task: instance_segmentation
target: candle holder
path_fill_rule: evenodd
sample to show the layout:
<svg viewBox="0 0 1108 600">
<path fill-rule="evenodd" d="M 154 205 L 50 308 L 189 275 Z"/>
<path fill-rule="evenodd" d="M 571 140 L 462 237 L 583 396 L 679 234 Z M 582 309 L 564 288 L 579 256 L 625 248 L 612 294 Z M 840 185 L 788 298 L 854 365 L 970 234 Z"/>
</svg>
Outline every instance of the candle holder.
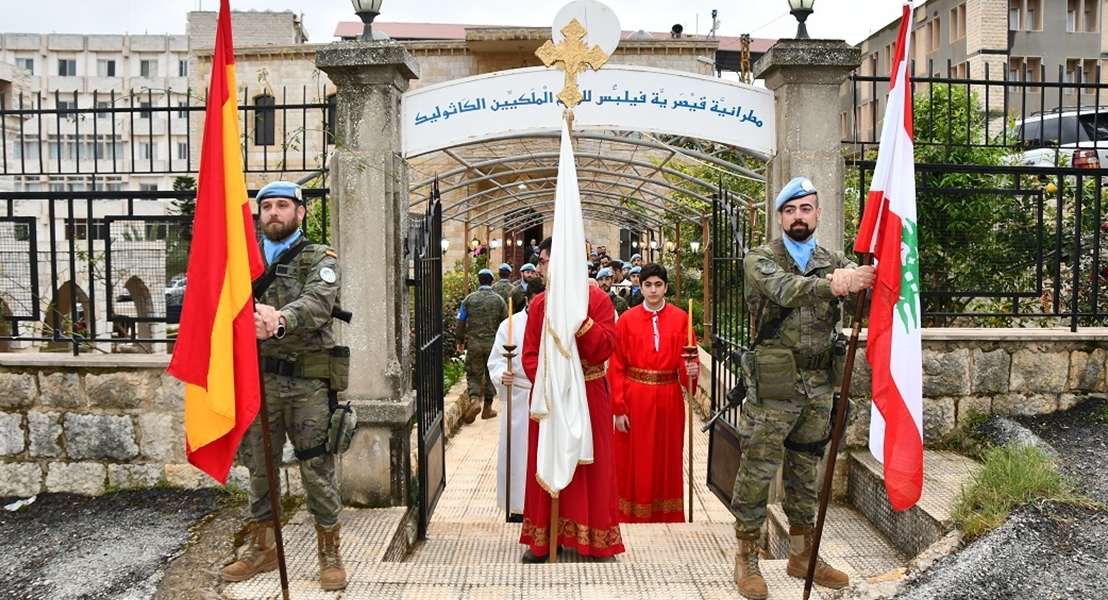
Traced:
<svg viewBox="0 0 1108 600">
<path fill-rule="evenodd" d="M 511 489 L 512 485 L 511 470 L 512 438 L 512 420 L 513 384 L 507 384 L 505 387 L 506 395 L 504 403 L 506 412 L 506 449 L 505 472 L 505 522 L 511 523 Z M 503 345 L 503 356 L 507 358 L 508 372 L 514 375 L 512 363 L 515 356 L 516 345 L 509 343 Z M 513 318 L 509 314 L 509 319 Z"/>
<path fill-rule="evenodd" d="M 686 395 L 688 403 L 687 427 L 688 445 L 688 488 L 689 522 L 693 523 L 694 501 L 693 454 L 693 410 L 695 394 L 693 378 L 688 376 Z M 682 356 L 685 360 L 687 365 L 695 362 L 699 355 L 697 346 L 689 345 L 684 347 Z"/>
</svg>

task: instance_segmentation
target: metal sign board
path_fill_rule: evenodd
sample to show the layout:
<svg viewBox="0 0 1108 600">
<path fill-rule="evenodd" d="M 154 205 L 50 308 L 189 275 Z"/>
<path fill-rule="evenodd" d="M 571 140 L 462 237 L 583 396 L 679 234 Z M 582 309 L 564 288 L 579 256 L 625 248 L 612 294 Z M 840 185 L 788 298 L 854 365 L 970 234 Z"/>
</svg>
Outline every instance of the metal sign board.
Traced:
<svg viewBox="0 0 1108 600">
<path fill-rule="evenodd" d="M 585 99 L 574 109 L 574 129 L 654 132 L 687 136 L 725 143 L 772 155 L 775 151 L 773 92 L 754 86 L 696 74 L 652 68 L 609 64 L 600 70 L 579 73 L 579 88 Z M 439 150 L 499 138 L 559 131 L 565 105 L 554 96 L 562 87 L 563 73 L 543 66 L 499 72 L 451 81 L 406 93 L 402 102 L 402 140 L 404 155 L 409 158 Z"/>
</svg>

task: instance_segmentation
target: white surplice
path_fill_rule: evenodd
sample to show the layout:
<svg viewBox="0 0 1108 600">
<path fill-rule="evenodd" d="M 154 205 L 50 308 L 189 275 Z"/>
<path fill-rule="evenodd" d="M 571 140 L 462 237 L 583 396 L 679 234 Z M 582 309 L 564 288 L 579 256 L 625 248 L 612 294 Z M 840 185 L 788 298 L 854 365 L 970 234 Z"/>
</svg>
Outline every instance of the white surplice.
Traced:
<svg viewBox="0 0 1108 600">
<path fill-rule="evenodd" d="M 511 514 L 522 514 L 526 482 L 526 469 L 528 444 L 529 398 L 532 385 L 523 369 L 521 360 L 523 340 L 529 312 L 525 309 L 509 317 L 512 322 L 512 337 L 511 344 L 517 347 L 512 361 L 513 381 L 511 405 Z M 508 417 L 506 387 L 500 383 L 502 375 L 508 370 L 508 363 L 504 353 L 504 345 L 508 343 L 507 324 L 507 319 L 499 325 L 492 351 L 487 364 L 490 378 L 496 384 L 501 401 L 500 422 L 500 440 L 498 448 L 497 477 L 497 504 L 503 510 L 506 505 L 506 481 Z"/>
</svg>

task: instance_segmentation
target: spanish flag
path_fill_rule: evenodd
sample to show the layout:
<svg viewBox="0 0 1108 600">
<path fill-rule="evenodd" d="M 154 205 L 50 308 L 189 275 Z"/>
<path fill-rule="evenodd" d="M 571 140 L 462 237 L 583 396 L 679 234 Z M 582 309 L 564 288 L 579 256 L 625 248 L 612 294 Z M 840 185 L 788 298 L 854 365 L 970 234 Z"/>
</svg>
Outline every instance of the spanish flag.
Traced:
<svg viewBox="0 0 1108 600">
<path fill-rule="evenodd" d="M 221 0 L 200 161 L 199 182 L 185 295 L 177 343 L 167 372 L 185 383 L 185 415 L 186 449 L 189 462 L 224 484 L 240 440 L 259 410 L 260 398 L 258 361 L 251 283 L 264 269 L 256 240 L 243 172 L 238 117 L 229 0 Z"/>
</svg>

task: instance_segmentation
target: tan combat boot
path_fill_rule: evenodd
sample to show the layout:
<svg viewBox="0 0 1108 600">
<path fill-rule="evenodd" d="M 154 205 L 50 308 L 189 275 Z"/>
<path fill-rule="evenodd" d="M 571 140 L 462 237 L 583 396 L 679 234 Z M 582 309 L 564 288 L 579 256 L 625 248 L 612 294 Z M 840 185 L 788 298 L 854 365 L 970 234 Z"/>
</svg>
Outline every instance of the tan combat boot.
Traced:
<svg viewBox="0 0 1108 600">
<path fill-rule="evenodd" d="M 790 530 L 790 555 L 787 567 L 788 575 L 801 579 L 806 579 L 813 542 L 814 532 L 812 526 L 792 526 Z M 830 566 L 821 557 L 817 557 L 816 567 L 814 573 L 813 582 L 819 585 L 834 589 L 838 589 L 848 586 L 849 578 L 845 573 Z"/>
<path fill-rule="evenodd" d="M 472 424 L 476 418 L 482 411 L 480 398 L 476 396 L 470 396 L 471 405 L 466 412 L 463 419 L 465 424 Z"/>
<path fill-rule="evenodd" d="M 760 572 L 759 564 L 758 531 L 752 532 L 735 532 L 740 544 L 735 557 L 734 579 L 741 595 L 751 600 L 763 600 L 767 598 L 768 592 L 766 583 Z"/>
<path fill-rule="evenodd" d="M 249 579 L 258 573 L 272 571 L 278 567 L 278 560 L 273 521 L 250 524 L 249 534 L 250 538 L 249 545 L 237 561 L 223 568 L 221 572 L 221 577 L 224 581 L 237 582 Z"/>
<path fill-rule="evenodd" d="M 317 534 L 318 558 L 320 565 L 320 582 L 322 590 L 340 590 L 346 588 L 346 573 L 340 556 L 340 532 L 341 524 L 337 524 L 327 527 L 317 524 L 315 526 Z"/>
<path fill-rule="evenodd" d="M 484 401 L 483 409 L 481 413 L 481 418 L 484 420 L 494 418 L 499 414 L 492 409 L 492 400 L 490 399 Z"/>
</svg>

